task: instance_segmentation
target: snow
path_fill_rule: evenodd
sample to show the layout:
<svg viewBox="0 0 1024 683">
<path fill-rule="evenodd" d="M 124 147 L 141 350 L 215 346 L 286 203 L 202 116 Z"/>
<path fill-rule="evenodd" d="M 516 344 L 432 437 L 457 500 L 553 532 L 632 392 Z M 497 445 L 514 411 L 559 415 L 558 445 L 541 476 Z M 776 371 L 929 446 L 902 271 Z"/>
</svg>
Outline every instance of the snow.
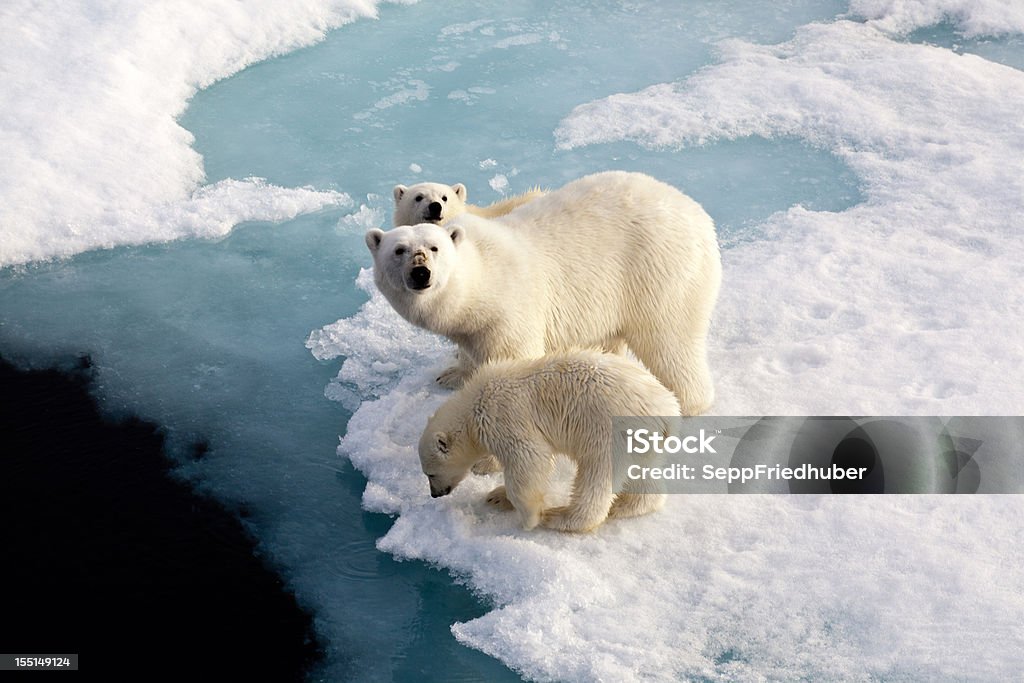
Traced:
<svg viewBox="0 0 1024 683">
<path fill-rule="evenodd" d="M 868 20 L 871 25 L 882 30 L 896 34 L 907 34 L 916 29 L 946 22 L 955 24 L 966 38 L 1019 33 L 1024 33 L 1024 3 L 1004 0 L 851 0 L 851 14 Z"/>
<path fill-rule="evenodd" d="M 319 41 L 327 31 L 362 17 L 376 16 L 376 0 L 305 0 L 297 4 L 259 0 L 243 5 L 227 0 L 167 0 L 145 4 L 124 0 L 97 3 L 79 0 L 47 4 L 15 0 L 0 7 L 0 141 L 5 157 L 0 170 L 0 266 L 75 254 L 90 249 L 192 237 L 219 237 L 243 220 L 282 220 L 327 206 L 348 204 L 348 196 L 334 189 L 282 188 L 255 180 L 230 180 L 199 191 L 204 179 L 202 159 L 191 147 L 192 135 L 175 121 L 195 91 L 261 60 Z"/>
</svg>

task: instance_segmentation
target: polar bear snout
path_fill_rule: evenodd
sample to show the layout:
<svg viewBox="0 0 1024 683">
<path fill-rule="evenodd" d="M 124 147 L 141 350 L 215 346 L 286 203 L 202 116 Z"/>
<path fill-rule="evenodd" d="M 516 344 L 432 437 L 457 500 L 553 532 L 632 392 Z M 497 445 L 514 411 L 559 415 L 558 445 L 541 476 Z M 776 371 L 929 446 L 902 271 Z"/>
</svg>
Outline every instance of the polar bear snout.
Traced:
<svg viewBox="0 0 1024 683">
<path fill-rule="evenodd" d="M 425 218 L 429 221 L 440 221 L 442 218 L 442 214 L 443 208 L 440 202 L 435 201 L 428 204 L 427 211 Z"/>
<path fill-rule="evenodd" d="M 409 271 L 408 284 L 411 289 L 418 290 L 428 289 L 431 285 L 431 271 L 426 265 L 416 265 Z"/>
<path fill-rule="evenodd" d="M 448 495 L 452 490 L 453 486 L 448 486 L 444 488 L 435 488 L 431 483 L 430 491 L 431 497 L 434 498 L 442 497 Z"/>
</svg>

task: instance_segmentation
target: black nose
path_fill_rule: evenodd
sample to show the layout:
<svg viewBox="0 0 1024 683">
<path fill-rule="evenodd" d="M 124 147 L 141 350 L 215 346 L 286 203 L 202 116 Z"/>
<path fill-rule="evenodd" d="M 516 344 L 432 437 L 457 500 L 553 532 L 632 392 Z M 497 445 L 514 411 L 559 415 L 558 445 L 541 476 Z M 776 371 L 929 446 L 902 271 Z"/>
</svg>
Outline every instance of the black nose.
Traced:
<svg viewBox="0 0 1024 683">
<path fill-rule="evenodd" d="M 431 495 L 433 498 L 442 497 L 449 494 L 452 490 L 450 486 L 442 490 L 436 490 L 431 487 Z"/>
<path fill-rule="evenodd" d="M 430 269 L 425 266 L 415 266 L 410 272 L 410 278 L 414 286 L 420 288 L 424 288 L 429 285 L 431 273 Z"/>
<path fill-rule="evenodd" d="M 428 206 L 428 216 L 433 219 L 437 219 L 441 218 L 442 206 L 440 203 L 435 201 L 436 202 L 431 202 Z"/>
</svg>

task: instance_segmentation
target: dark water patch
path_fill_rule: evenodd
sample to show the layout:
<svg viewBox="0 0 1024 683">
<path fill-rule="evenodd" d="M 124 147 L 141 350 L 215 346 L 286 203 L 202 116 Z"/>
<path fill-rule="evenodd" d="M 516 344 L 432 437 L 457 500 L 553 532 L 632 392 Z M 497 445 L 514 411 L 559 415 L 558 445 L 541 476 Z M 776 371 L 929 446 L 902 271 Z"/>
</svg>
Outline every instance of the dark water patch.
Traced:
<svg viewBox="0 0 1024 683">
<path fill-rule="evenodd" d="M 520 680 L 497 660 L 461 645 L 450 632 L 451 623 L 479 617 L 491 608 L 466 588 L 419 562 L 397 562 L 376 550 L 375 541 L 389 529 L 393 519 L 361 510 L 365 478 L 334 453 L 349 414 L 340 404 L 323 398 L 323 388 L 341 361 L 317 362 L 302 345 L 309 330 L 354 312 L 367 296 L 351 286 L 356 267 L 354 254 L 366 252 L 361 235 L 352 235 L 352 249 L 333 227 L 337 219 L 319 213 L 278 226 L 249 223 L 219 242 L 191 241 L 87 253 L 69 260 L 0 271 L 0 355 L 43 369 L 88 347 L 95 379 L 90 387 L 104 416 L 140 415 L 161 426 L 165 450 L 194 485 L 216 498 L 274 552 L 275 564 L 304 604 L 315 610 L 316 629 L 327 654 L 310 676 L 313 681 L 441 680 L 459 678 L 493 681 Z M 255 262 L 241 255 L 257 250 L 276 255 L 274 262 Z M 378 554 L 385 561 L 377 567 L 385 578 L 365 579 Z M 198 460 L 195 445 L 205 439 L 209 448 Z M 418 672 L 434 670 L 432 679 Z"/>
<path fill-rule="evenodd" d="M 84 356 L 60 369 L 19 371 L 0 357 L 0 517 L 4 534 L 0 578 L 0 651 L 19 653 L 79 653 L 84 675 L 110 680 L 176 679 L 301 681 L 322 657 L 311 614 L 301 608 L 278 576 L 258 555 L 256 546 L 235 516 L 169 474 L 173 464 L 164 454 L 164 438 L 155 424 L 131 417 L 115 423 L 103 418 L 88 391 L 92 376 L 89 358 Z"/>
</svg>

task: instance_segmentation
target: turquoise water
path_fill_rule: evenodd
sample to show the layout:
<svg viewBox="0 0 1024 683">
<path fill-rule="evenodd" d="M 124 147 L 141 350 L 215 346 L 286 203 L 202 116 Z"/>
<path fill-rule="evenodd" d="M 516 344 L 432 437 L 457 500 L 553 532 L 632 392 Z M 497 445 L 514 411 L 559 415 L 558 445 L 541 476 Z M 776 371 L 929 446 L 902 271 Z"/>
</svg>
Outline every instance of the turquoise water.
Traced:
<svg viewBox="0 0 1024 683">
<path fill-rule="evenodd" d="M 0 354 L 37 365 L 89 353 L 98 372 L 98 397 L 112 414 L 136 413 L 164 425 L 182 465 L 179 473 L 236 507 L 304 605 L 315 611 L 330 653 L 319 678 L 334 680 L 512 680 L 518 677 L 496 661 L 456 642 L 448 626 L 481 615 L 486 608 L 447 575 L 418 563 L 397 563 L 373 546 L 391 520 L 359 509 L 365 480 L 334 453 L 349 414 L 322 394 L 339 363 L 317 363 L 303 346 L 309 332 L 355 311 L 365 298 L 352 285 L 359 268 L 370 264 L 361 235 L 375 220 L 345 219 L 352 209 L 330 209 L 281 224 L 247 223 L 219 242 L 191 241 L 87 253 L 65 261 L 0 271 Z M 714 60 L 713 40 L 730 36 L 761 42 L 784 41 L 796 26 L 842 12 L 840 3 L 794 2 L 770 7 L 740 3 L 596 3 L 581 9 L 573 3 L 445 3 L 426 2 L 407 7 L 385 6 L 378 21 L 360 21 L 332 33 L 322 44 L 253 66 L 197 94 L 180 122 L 194 134 L 210 181 L 256 175 L 285 186 L 308 185 L 345 191 L 387 223 L 392 185 L 425 180 L 466 183 L 476 204 L 498 200 L 501 175 L 514 193 L 535 185 L 554 187 L 586 173 L 613 168 L 641 170 L 676 185 L 700 201 L 717 221 L 723 241 L 757 238 L 750 226 L 795 204 L 826 211 L 839 211 L 861 200 L 853 175 L 830 154 L 792 141 L 749 139 L 681 151 L 646 151 L 626 142 L 558 152 L 551 132 L 574 106 L 604 96 L 681 78 Z M 196 443 L 209 445 L 202 459 L 191 458 Z"/>
<path fill-rule="evenodd" d="M 1001 36 L 997 38 L 987 37 L 966 38 L 950 23 L 942 23 L 938 25 L 919 29 L 907 35 L 907 41 L 932 45 L 949 49 L 959 54 L 970 54 L 979 56 L 989 61 L 1000 63 L 1018 69 L 1024 69 L 1024 36 L 1016 35 Z"/>
<path fill-rule="evenodd" d="M 740 3 L 598 3 L 581 10 L 576 3 L 445 3 L 443 14 L 430 2 L 399 8 L 384 7 L 379 21 L 353 24 L 336 31 L 322 44 L 254 66 L 198 94 L 180 122 L 196 136 L 196 148 L 204 155 L 208 181 L 256 175 L 285 186 L 308 184 L 341 189 L 361 201 L 390 210 L 390 189 L 396 184 L 426 180 L 467 185 L 471 202 L 486 204 L 501 197 L 488 184 L 497 173 L 507 177 L 511 194 L 534 186 L 557 187 L 581 175 L 611 168 L 641 170 L 678 186 L 702 202 L 725 234 L 797 203 L 819 210 L 841 210 L 861 200 L 853 175 L 831 155 L 790 141 L 745 140 L 674 152 L 646 152 L 629 143 L 608 144 L 569 151 L 555 151 L 552 133 L 561 119 L 580 103 L 681 78 L 714 60 L 714 41 L 728 36 L 769 43 L 785 40 L 800 23 L 831 18 L 843 10 L 842 3 L 794 2 L 752 9 Z M 502 48 L 502 42 L 537 41 Z M 419 175 L 408 170 L 411 163 L 423 168 Z"/>
</svg>

